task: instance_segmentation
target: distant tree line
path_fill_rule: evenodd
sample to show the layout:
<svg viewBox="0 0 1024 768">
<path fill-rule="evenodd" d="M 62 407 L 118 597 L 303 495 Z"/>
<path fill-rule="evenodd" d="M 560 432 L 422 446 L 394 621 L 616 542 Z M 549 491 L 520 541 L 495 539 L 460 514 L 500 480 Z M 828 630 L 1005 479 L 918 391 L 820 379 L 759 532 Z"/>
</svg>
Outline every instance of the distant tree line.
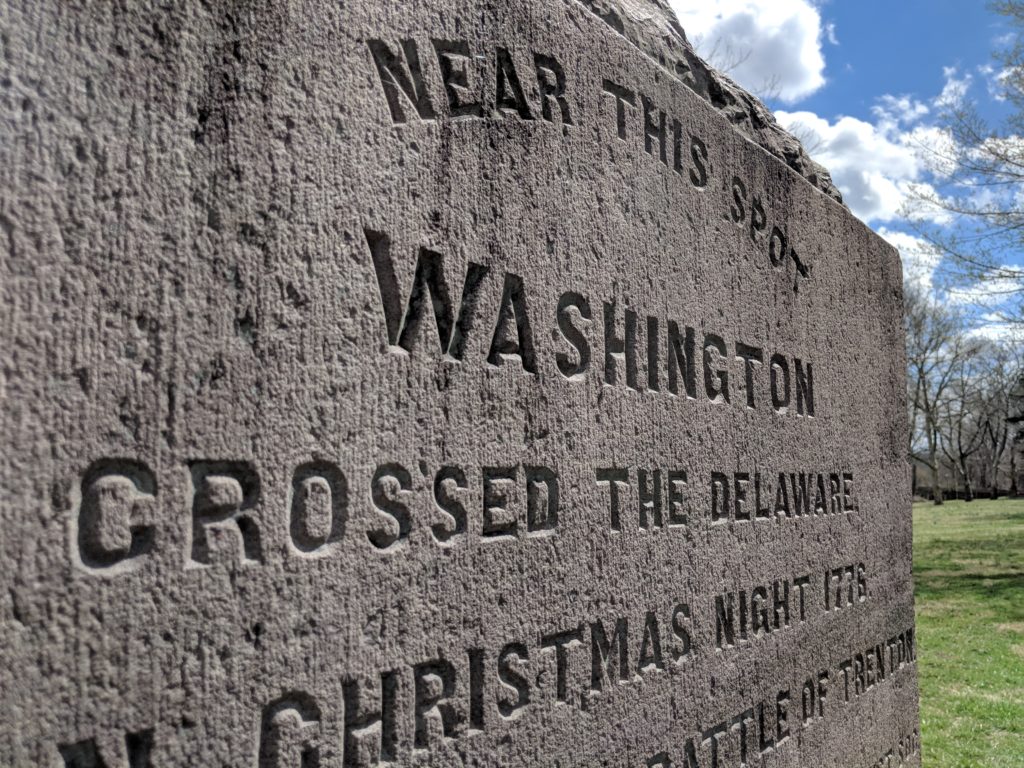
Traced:
<svg viewBox="0 0 1024 768">
<path fill-rule="evenodd" d="M 990 326 L 1004 328 L 1003 340 L 992 340 L 971 332 L 969 309 L 959 302 L 945 302 L 925 287 L 911 283 L 906 289 L 906 316 L 910 430 L 908 448 L 912 463 L 914 494 L 932 498 L 938 505 L 949 494 L 968 499 L 1024 492 L 1018 478 L 1024 439 L 1024 268 L 1020 265 L 1024 247 L 1024 1 L 996 0 L 987 5 L 1009 34 L 1000 36 L 1000 47 L 993 53 L 1001 99 L 1009 111 L 998 126 L 987 123 L 969 98 L 952 99 L 941 118 L 949 139 L 947 149 L 933 148 L 934 158 L 947 179 L 936 188 L 921 186 L 910 211 L 943 211 L 946 223 L 929 226 L 924 216 L 917 230 L 943 257 L 941 273 L 947 298 L 968 285 L 997 304 L 980 307 Z"/>
<path fill-rule="evenodd" d="M 929 497 L 938 505 L 949 495 L 970 500 L 981 494 L 993 498 L 1006 493 L 1015 495 L 1022 490 L 1018 485 L 1019 454 L 1024 445 L 1024 353 L 1015 341 L 997 341 L 973 335 L 960 307 L 944 302 L 915 284 L 906 286 L 906 311 L 909 430 L 908 447 L 911 464 L 914 495 Z"/>
</svg>

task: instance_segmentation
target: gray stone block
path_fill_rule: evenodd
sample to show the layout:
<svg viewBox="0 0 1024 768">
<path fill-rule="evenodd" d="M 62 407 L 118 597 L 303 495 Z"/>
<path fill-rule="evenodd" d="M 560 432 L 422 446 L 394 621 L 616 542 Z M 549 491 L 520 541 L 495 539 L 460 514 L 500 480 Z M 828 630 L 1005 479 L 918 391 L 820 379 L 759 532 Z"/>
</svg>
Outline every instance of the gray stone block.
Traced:
<svg viewBox="0 0 1024 768">
<path fill-rule="evenodd" d="M 4 2 L 0 62 L 0 559 L 0 764 L 18 766 L 589 766 L 858 766 L 919 764 L 900 268 L 896 253 L 830 196 L 823 176 L 741 91 L 736 111 L 705 97 L 714 72 L 691 82 L 656 45 L 698 62 L 662 7 L 574 0 L 370 2 Z"/>
</svg>

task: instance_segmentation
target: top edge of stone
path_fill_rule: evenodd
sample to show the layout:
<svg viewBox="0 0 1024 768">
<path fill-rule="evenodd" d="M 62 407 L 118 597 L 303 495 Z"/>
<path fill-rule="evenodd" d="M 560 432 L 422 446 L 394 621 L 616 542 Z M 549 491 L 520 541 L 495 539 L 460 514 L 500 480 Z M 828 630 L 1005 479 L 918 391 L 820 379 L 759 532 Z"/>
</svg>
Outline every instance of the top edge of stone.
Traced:
<svg viewBox="0 0 1024 768">
<path fill-rule="evenodd" d="M 828 170 L 810 158 L 800 141 L 782 127 L 762 101 L 742 88 L 726 75 L 713 68 L 695 52 L 676 16 L 666 0 L 573 0 L 580 3 L 720 112 L 733 126 L 805 179 L 813 186 L 841 204 L 846 205 Z"/>
</svg>

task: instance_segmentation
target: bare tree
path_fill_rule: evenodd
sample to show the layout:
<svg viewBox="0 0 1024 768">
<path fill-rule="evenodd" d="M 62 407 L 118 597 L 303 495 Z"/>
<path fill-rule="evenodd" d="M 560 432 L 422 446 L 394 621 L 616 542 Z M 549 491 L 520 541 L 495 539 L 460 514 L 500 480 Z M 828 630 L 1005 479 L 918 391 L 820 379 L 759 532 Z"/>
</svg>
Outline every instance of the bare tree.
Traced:
<svg viewBox="0 0 1024 768">
<path fill-rule="evenodd" d="M 943 453 L 955 475 L 963 482 L 965 499 L 969 501 L 975 497 L 975 468 L 980 464 L 982 469 L 980 484 L 995 499 L 999 493 L 999 479 L 1008 451 L 1013 465 L 1013 440 L 1016 432 L 1015 417 L 1022 371 L 1019 349 L 1013 345 L 988 341 L 977 341 L 965 346 L 965 354 L 954 364 L 950 384 L 940 406 L 940 442 Z"/>
<path fill-rule="evenodd" d="M 1021 374 L 1019 351 L 1007 345 L 990 344 L 987 348 L 982 369 L 978 378 L 977 390 L 979 395 L 977 418 L 982 422 L 987 469 L 986 474 L 990 480 L 990 495 L 993 499 L 999 496 L 999 475 L 1014 429 L 1011 421 L 1014 397 Z"/>
<path fill-rule="evenodd" d="M 962 479 L 965 500 L 969 502 L 974 500 L 974 486 L 971 460 L 982 448 L 986 437 L 985 422 L 979 415 L 981 401 L 977 389 L 978 377 L 983 369 L 979 355 L 965 355 L 954 368 L 948 396 L 942 409 L 940 432 L 940 443 L 944 454 L 954 470 L 954 474 Z"/>
<path fill-rule="evenodd" d="M 999 299 L 1002 322 L 1024 323 L 1024 270 L 1012 265 L 1024 245 L 1024 171 L 1024 0 L 1001 0 L 988 6 L 1018 32 L 1009 47 L 994 53 L 999 66 L 996 76 L 1001 98 L 1010 106 L 1010 114 L 1001 125 L 993 126 L 984 120 L 966 94 L 952 94 L 944 106 L 943 122 L 948 140 L 920 147 L 937 172 L 938 186 L 917 185 L 906 213 L 918 216 L 918 232 L 950 258 L 946 270 L 952 269 L 951 279 L 985 284 L 986 299 Z M 929 225 L 922 212 L 943 213 L 942 225 Z"/>
<path fill-rule="evenodd" d="M 963 362 L 978 353 L 979 343 L 965 334 L 962 317 L 952 307 L 940 303 L 918 286 L 908 285 L 906 295 L 906 313 L 908 381 L 908 399 L 911 427 L 908 448 L 910 456 L 927 466 L 931 474 L 932 498 L 935 504 L 943 504 L 940 470 L 940 449 L 942 441 L 942 429 L 952 386 Z"/>
</svg>

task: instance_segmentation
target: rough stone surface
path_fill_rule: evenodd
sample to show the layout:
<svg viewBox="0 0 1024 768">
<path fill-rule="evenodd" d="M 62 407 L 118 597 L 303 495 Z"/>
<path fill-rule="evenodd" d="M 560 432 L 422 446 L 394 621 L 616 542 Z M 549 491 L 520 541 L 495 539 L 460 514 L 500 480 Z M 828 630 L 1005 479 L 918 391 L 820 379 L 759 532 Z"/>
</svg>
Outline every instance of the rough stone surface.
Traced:
<svg viewBox="0 0 1024 768">
<path fill-rule="evenodd" d="M 81 3 L 3 0 L 0 65 L 0 766 L 563 766 L 859 766 L 919 764 L 898 256 L 838 203 L 735 128 L 738 122 L 775 134 L 745 94 L 726 115 L 679 80 L 681 62 L 703 82 L 678 33 L 665 38 L 683 54 L 659 64 L 644 7 L 569 0 L 370 2 Z"/>
<path fill-rule="evenodd" d="M 580 0 L 595 14 L 720 111 L 731 123 L 826 194 L 840 202 L 842 198 L 828 171 L 809 157 L 798 139 L 780 127 L 774 116 L 759 99 L 741 88 L 727 76 L 710 66 L 696 53 L 667 3 L 662 0 Z"/>
</svg>

